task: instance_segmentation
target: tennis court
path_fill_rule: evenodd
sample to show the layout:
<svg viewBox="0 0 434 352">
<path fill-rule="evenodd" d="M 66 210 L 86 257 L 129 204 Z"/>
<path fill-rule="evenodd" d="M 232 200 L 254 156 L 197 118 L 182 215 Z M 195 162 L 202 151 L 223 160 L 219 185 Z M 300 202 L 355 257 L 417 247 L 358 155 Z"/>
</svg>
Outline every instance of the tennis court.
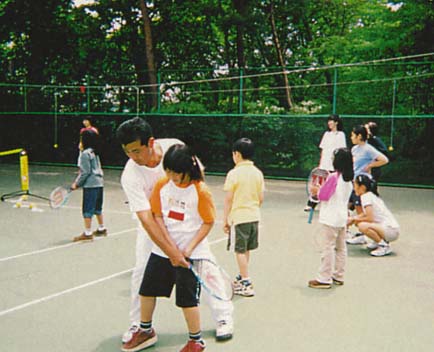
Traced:
<svg viewBox="0 0 434 352">
<path fill-rule="evenodd" d="M 318 227 L 316 214 L 312 225 L 307 224 L 307 214 L 302 211 L 306 201 L 305 184 L 301 182 L 266 180 L 267 189 L 262 214 L 260 249 L 252 254 L 251 274 L 255 284 L 256 296 L 252 298 L 235 298 L 235 333 L 232 341 L 221 343 L 214 342 L 214 326 L 207 307 L 202 308 L 202 326 L 209 351 L 307 351 L 361 352 L 374 350 L 387 351 L 431 351 L 434 345 L 433 322 L 434 262 L 431 257 L 434 252 L 434 190 L 380 187 L 381 195 L 401 224 L 401 238 L 392 244 L 395 253 L 387 257 L 374 258 L 361 246 L 350 246 L 345 285 L 327 290 L 315 290 L 307 287 L 307 281 L 315 276 L 319 261 L 319 254 L 316 249 L 315 232 Z M 43 200 L 28 198 L 34 208 L 15 208 L 11 199 L 1 203 L 0 258 L 0 331 L 1 351 L 37 351 L 101 352 L 120 351 L 120 337 L 128 325 L 130 271 L 134 264 L 135 222 L 131 219 L 119 181 L 121 170 L 105 170 L 105 222 L 110 236 L 88 243 L 71 243 L 72 237 L 82 231 L 81 204 L 81 191 L 75 192 L 66 207 L 52 211 Z M 178 351 L 188 337 L 181 311 L 175 307 L 173 299 L 159 299 L 153 323 L 159 336 L 159 344 L 147 350 L 157 352 Z M 30 165 L 30 191 L 46 197 L 54 186 L 69 184 L 75 177 L 76 168 Z M 226 251 L 220 220 L 210 234 L 212 249 L 220 264 L 232 275 L 236 274 L 234 255 Z M 19 166 L 5 164 L 0 166 L 0 193 L 4 194 L 19 189 Z M 208 176 L 207 181 L 213 192 L 220 219 L 223 211 L 223 177 Z"/>
</svg>

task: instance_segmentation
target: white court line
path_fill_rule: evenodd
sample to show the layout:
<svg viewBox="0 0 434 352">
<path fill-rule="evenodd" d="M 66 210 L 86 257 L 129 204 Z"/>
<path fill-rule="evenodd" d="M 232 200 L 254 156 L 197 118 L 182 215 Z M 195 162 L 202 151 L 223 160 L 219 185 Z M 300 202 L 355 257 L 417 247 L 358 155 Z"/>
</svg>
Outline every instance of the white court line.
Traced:
<svg viewBox="0 0 434 352">
<path fill-rule="evenodd" d="M 5 262 L 9 260 L 15 259 L 28 256 L 42 253 L 64 248 L 81 244 L 80 242 L 72 242 L 62 245 L 55 246 L 43 249 L 11 256 L 2 258 L 0 258 L 0 262 Z M 131 228 L 129 229 L 113 233 L 108 235 L 107 237 L 111 237 L 136 230 L 136 228 Z M 102 237 L 97 237 L 99 238 L 95 238 L 95 240 L 100 240 L 104 238 Z"/>
<path fill-rule="evenodd" d="M 71 292 L 97 284 L 111 279 L 122 275 L 132 271 L 133 269 L 132 267 L 131 269 L 125 270 L 100 279 L 83 284 L 63 291 L 38 299 L 28 302 L 0 312 L 0 317 L 36 304 L 41 303 Z"/>
<path fill-rule="evenodd" d="M 46 296 L 26 303 L 1 311 L 0 312 L 0 317 L 17 311 L 28 307 L 37 304 L 41 303 L 78 290 L 95 285 L 100 283 L 133 271 L 135 268 L 131 268 L 105 277 L 80 285 L 48 296 Z M 212 241 L 208 244 L 212 245 L 226 240 L 228 238 L 225 237 Z"/>
<path fill-rule="evenodd" d="M 34 204 L 35 208 L 40 207 L 45 207 L 50 208 L 49 204 L 38 202 L 31 202 L 27 200 L 25 205 L 23 203 L 21 207 L 29 208 L 29 204 Z M 103 209 L 103 213 L 123 214 L 130 215 L 131 213 L 132 212 L 126 210 L 124 211 L 115 210 L 107 209 Z M 78 209 L 82 209 L 82 206 L 77 206 L 65 205 L 60 208 L 68 209 L 72 209 L 74 210 Z M 5 202 L 11 203 L 15 204 L 18 200 L 15 201 L 11 199 L 6 199 Z M 60 209 L 52 209 L 54 210 L 51 210 L 57 212 L 62 210 Z"/>
</svg>

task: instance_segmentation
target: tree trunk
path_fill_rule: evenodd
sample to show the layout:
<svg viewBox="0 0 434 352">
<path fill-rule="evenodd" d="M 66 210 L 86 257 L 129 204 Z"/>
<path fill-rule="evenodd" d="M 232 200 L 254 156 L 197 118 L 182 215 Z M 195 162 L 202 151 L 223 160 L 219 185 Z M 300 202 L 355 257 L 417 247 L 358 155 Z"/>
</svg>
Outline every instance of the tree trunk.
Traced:
<svg viewBox="0 0 434 352">
<path fill-rule="evenodd" d="M 239 16 L 236 27 L 237 27 L 237 33 L 236 37 L 237 47 L 237 59 L 239 68 L 245 68 L 244 41 L 244 25 L 243 21 L 245 20 L 246 16 L 247 2 L 244 0 L 233 0 L 234 6 Z"/>
<path fill-rule="evenodd" d="M 270 21 L 272 29 L 273 39 L 277 54 L 279 64 L 282 68 L 286 97 L 286 102 L 289 109 L 292 109 L 293 104 L 291 97 L 291 89 L 289 85 L 288 79 L 285 67 L 285 63 L 283 58 L 283 54 L 281 48 L 276 28 L 274 14 L 274 4 L 272 0 L 269 9 L 270 7 Z"/>
<path fill-rule="evenodd" d="M 151 99 L 150 104 L 152 108 L 156 108 L 158 104 L 157 103 L 158 96 L 157 93 L 158 92 L 157 85 L 157 74 L 155 64 L 152 35 L 151 26 L 151 21 L 149 17 L 147 8 L 144 0 L 140 0 L 140 6 L 142 14 L 143 20 L 145 40 L 146 57 L 148 73 L 149 84 L 151 85 L 150 89 L 151 93 Z"/>
</svg>

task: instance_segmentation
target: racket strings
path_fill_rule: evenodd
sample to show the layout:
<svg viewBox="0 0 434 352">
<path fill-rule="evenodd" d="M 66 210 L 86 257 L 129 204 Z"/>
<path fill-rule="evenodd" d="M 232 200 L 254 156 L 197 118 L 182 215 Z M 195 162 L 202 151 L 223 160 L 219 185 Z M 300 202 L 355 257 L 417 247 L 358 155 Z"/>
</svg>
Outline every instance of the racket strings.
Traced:
<svg viewBox="0 0 434 352">
<path fill-rule="evenodd" d="M 216 297 L 220 299 L 228 301 L 232 299 L 233 295 L 233 291 L 232 284 L 231 280 L 228 274 L 222 269 L 216 265 L 208 261 L 204 260 L 201 260 L 196 263 L 194 263 L 194 267 L 198 273 L 206 290 Z"/>
</svg>

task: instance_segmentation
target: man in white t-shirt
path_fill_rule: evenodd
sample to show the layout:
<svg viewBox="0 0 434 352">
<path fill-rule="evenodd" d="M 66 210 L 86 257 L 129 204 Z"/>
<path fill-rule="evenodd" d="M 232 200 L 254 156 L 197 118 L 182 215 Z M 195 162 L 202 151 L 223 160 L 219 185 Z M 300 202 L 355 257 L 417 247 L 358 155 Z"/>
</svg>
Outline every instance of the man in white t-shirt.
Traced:
<svg viewBox="0 0 434 352">
<path fill-rule="evenodd" d="M 121 183 L 128 200 L 130 209 L 137 221 L 136 261 L 131 280 L 131 287 L 130 328 L 122 337 L 122 343 L 128 342 L 138 330 L 140 325 L 140 308 L 139 289 L 150 253 L 154 242 L 171 260 L 172 265 L 188 267 L 188 263 L 170 237 L 165 236 L 156 223 L 152 214 L 149 199 L 155 184 L 158 179 L 165 175 L 162 160 L 165 152 L 174 144 L 184 144 L 179 139 L 154 139 L 152 130 L 148 123 L 138 116 L 121 124 L 118 128 L 116 133 L 124 151 L 129 158 L 126 164 L 121 177 Z M 217 322 L 216 337 L 218 341 L 232 339 L 233 329 L 233 306 L 231 302 L 218 301 L 208 295 L 203 291 L 204 302 L 211 308 L 213 318 Z"/>
</svg>

